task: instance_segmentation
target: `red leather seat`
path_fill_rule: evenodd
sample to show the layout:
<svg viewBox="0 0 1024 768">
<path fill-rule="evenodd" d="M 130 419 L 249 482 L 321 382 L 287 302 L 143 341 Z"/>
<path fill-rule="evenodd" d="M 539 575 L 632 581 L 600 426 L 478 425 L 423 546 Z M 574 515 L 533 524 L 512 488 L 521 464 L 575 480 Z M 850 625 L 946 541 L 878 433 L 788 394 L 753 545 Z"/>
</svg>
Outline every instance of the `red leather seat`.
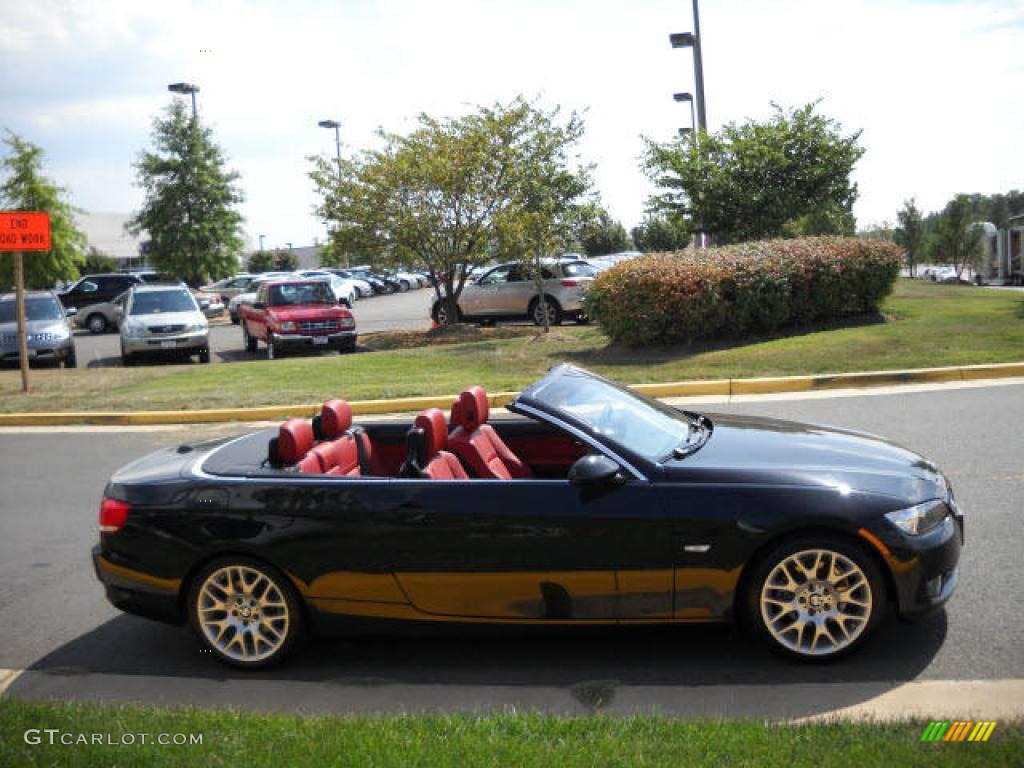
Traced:
<svg viewBox="0 0 1024 768">
<path fill-rule="evenodd" d="M 332 472 L 332 474 L 364 475 L 381 475 L 380 469 L 376 467 L 372 444 L 368 435 L 359 427 L 353 427 L 351 406 L 345 400 L 333 399 L 324 403 L 319 417 L 315 419 L 316 424 L 314 431 L 325 441 L 352 440 L 357 457 L 355 466 L 360 471 L 352 472 L 349 468 L 342 472 Z M 345 459 L 339 458 L 330 467 L 348 462 L 349 448 L 345 446 Z"/>
<path fill-rule="evenodd" d="M 302 419 L 294 418 L 286 420 L 280 427 L 275 450 L 272 447 L 272 455 L 275 451 L 277 462 L 283 465 L 293 467 L 299 472 L 308 473 L 321 473 L 319 458 L 311 453 L 314 442 L 314 434 L 310 422 Z"/>
<path fill-rule="evenodd" d="M 486 423 L 489 415 L 489 402 L 485 391 L 479 385 L 464 390 L 452 406 L 451 421 L 457 427 L 448 438 L 448 446 L 470 469 L 478 478 L 501 479 L 517 479 L 532 478 L 533 474 L 529 467 L 512 452 L 492 427 Z"/>
<path fill-rule="evenodd" d="M 423 431 L 423 452 L 422 459 L 426 464 L 420 468 L 421 476 L 433 479 L 468 479 L 468 476 L 456 456 L 446 450 L 448 439 L 448 428 L 443 414 L 438 408 L 432 408 L 419 413 L 414 422 L 413 429 Z"/>
</svg>

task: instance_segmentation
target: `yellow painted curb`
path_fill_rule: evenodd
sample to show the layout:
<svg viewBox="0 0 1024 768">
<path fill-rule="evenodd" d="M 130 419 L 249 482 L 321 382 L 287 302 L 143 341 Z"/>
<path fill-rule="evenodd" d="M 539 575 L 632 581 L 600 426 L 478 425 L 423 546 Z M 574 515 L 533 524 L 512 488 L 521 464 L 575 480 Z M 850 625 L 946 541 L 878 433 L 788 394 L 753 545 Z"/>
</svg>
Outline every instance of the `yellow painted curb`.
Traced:
<svg viewBox="0 0 1024 768">
<path fill-rule="evenodd" d="M 1024 377 L 1024 362 L 903 370 L 845 373 L 829 375 L 728 379 L 635 385 L 633 389 L 653 397 L 680 397 L 684 396 L 758 394 L 872 387 L 899 384 L 949 382 Z M 152 425 L 277 420 L 293 417 L 308 418 L 319 412 L 320 402 L 301 405 L 178 411 L 20 413 L 0 414 L 0 426 L 58 426 L 78 424 L 93 425 Z M 353 414 L 360 415 L 412 412 L 434 407 L 448 411 L 457 394 L 438 396 L 351 401 Z M 518 392 L 498 392 L 488 395 L 493 408 L 506 405 L 517 396 Z"/>
</svg>

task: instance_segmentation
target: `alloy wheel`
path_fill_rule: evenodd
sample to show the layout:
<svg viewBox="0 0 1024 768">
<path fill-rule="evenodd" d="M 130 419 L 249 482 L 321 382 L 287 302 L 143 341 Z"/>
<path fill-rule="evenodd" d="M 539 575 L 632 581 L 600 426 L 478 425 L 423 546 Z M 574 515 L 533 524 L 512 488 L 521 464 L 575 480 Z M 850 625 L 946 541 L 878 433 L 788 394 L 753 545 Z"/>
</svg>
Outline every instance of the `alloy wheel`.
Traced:
<svg viewBox="0 0 1024 768">
<path fill-rule="evenodd" d="M 266 574 L 255 568 L 243 565 L 228 565 L 213 571 L 205 580 L 199 590 L 195 610 L 199 628 L 206 641 L 228 660 L 245 664 L 264 661 L 279 653 L 287 642 L 291 620 L 288 604 L 282 591 Z"/>
<path fill-rule="evenodd" d="M 773 567 L 764 581 L 759 600 L 761 617 L 768 634 L 782 647 L 798 655 L 824 657 L 841 652 L 853 645 L 870 624 L 874 608 L 870 581 L 862 568 L 849 557 L 833 550 L 816 548 L 799 551 L 784 558 Z"/>
</svg>

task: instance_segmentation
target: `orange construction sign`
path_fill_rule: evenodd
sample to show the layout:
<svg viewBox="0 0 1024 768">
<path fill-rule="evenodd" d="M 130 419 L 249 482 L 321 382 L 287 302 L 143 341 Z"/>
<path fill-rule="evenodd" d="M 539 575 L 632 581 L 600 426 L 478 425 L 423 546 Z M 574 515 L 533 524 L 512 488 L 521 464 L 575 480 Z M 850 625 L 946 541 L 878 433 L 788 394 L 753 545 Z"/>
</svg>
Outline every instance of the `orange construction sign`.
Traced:
<svg viewBox="0 0 1024 768">
<path fill-rule="evenodd" d="M 6 211 L 0 213 L 0 251 L 46 251 L 51 250 L 50 217 L 48 212 L 34 212 Z"/>
</svg>

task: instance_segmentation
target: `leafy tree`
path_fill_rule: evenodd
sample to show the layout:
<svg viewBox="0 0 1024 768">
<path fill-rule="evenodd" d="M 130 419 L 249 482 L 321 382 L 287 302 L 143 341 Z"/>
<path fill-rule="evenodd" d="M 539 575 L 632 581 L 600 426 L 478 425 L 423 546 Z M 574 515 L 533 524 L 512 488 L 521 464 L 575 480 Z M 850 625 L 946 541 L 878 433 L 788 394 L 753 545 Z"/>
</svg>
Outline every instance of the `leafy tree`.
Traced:
<svg viewBox="0 0 1024 768">
<path fill-rule="evenodd" d="M 663 213 L 655 216 L 649 216 L 639 225 L 633 229 L 631 235 L 636 248 L 645 252 L 666 252 L 683 250 L 692 242 L 693 234 L 687 219 L 683 217 Z"/>
<path fill-rule="evenodd" d="M 85 260 L 79 268 L 80 275 L 117 272 L 119 268 L 118 262 L 101 251 L 94 247 L 90 246 Z"/>
<path fill-rule="evenodd" d="M 852 206 L 857 196 L 857 186 L 849 179 L 854 166 L 864 152 L 859 143 L 860 131 L 844 136 L 838 122 L 816 113 L 817 102 L 787 111 L 774 104 L 775 114 L 766 122 L 730 123 L 715 133 L 691 132 L 663 145 L 648 139 L 642 167 L 662 191 L 650 199 L 651 209 L 687 218 L 693 227 L 712 234 L 721 243 L 805 234 L 853 234 Z"/>
<path fill-rule="evenodd" d="M 976 217 L 972 211 L 970 198 L 966 195 L 960 194 L 948 203 L 943 211 L 939 226 L 937 244 L 939 251 L 955 268 L 958 280 L 966 267 L 975 264 L 981 255 L 981 250 Z"/>
<path fill-rule="evenodd" d="M 52 249 L 48 251 L 32 252 L 23 257 L 25 285 L 29 288 L 44 288 L 52 286 L 58 280 L 70 281 L 77 277 L 79 264 L 85 259 L 86 237 L 76 226 L 73 217 L 74 209 L 65 198 L 66 191 L 42 174 L 43 149 L 7 130 L 3 142 L 9 150 L 0 163 L 6 177 L 0 187 L 0 210 L 47 211 L 50 215 Z M 14 253 L 2 252 L 0 256 L 0 286 L 11 286 L 14 281 Z"/>
<path fill-rule="evenodd" d="M 278 250 L 273 253 L 273 269 L 277 271 L 295 271 L 298 267 L 298 259 L 291 250 Z"/>
<path fill-rule="evenodd" d="M 260 273 L 273 270 L 275 262 L 273 253 L 261 250 L 252 254 L 249 258 L 247 264 L 247 270 L 251 273 Z"/>
<path fill-rule="evenodd" d="M 243 243 L 240 231 L 242 217 L 234 208 L 245 198 L 236 184 L 240 174 L 226 169 L 224 156 L 212 138 L 212 132 L 187 114 L 183 102 L 175 101 L 154 123 L 153 136 L 156 152 L 144 152 L 136 164 L 138 185 L 145 190 L 146 198 L 142 208 L 129 223 L 129 229 L 136 235 L 146 230 L 151 242 L 149 257 L 161 272 L 182 276 L 191 284 L 199 284 L 208 278 L 218 278 L 233 273 L 237 267 L 237 256 Z"/>
<path fill-rule="evenodd" d="M 509 103 L 483 107 L 459 117 L 436 118 L 420 114 L 417 127 L 406 135 L 378 132 L 383 146 L 338 163 L 335 158 L 315 157 L 310 175 L 322 199 L 316 213 L 330 224 L 330 249 L 338 255 L 358 253 L 380 254 L 378 260 L 392 265 L 421 264 L 433 277 L 438 298 L 447 302 L 450 318 L 472 267 L 485 263 L 500 244 L 531 242 L 535 251 L 547 250 L 557 238 L 550 236 L 563 211 L 558 192 L 543 191 L 544 173 L 567 170 L 571 152 L 582 131 L 582 123 L 574 113 L 564 125 L 559 119 L 559 109 L 547 112 L 520 97 Z"/>
<path fill-rule="evenodd" d="M 597 207 L 591 216 L 585 218 L 577 236 L 587 256 L 598 256 L 632 250 L 633 242 L 620 222 L 613 220 L 606 210 Z"/>
<path fill-rule="evenodd" d="M 897 215 L 899 225 L 894 234 L 895 240 L 905 251 L 909 273 L 911 277 L 915 276 L 917 263 L 921 260 L 924 237 L 923 219 L 920 211 L 916 208 L 915 199 L 904 201 L 904 205 Z"/>
</svg>

